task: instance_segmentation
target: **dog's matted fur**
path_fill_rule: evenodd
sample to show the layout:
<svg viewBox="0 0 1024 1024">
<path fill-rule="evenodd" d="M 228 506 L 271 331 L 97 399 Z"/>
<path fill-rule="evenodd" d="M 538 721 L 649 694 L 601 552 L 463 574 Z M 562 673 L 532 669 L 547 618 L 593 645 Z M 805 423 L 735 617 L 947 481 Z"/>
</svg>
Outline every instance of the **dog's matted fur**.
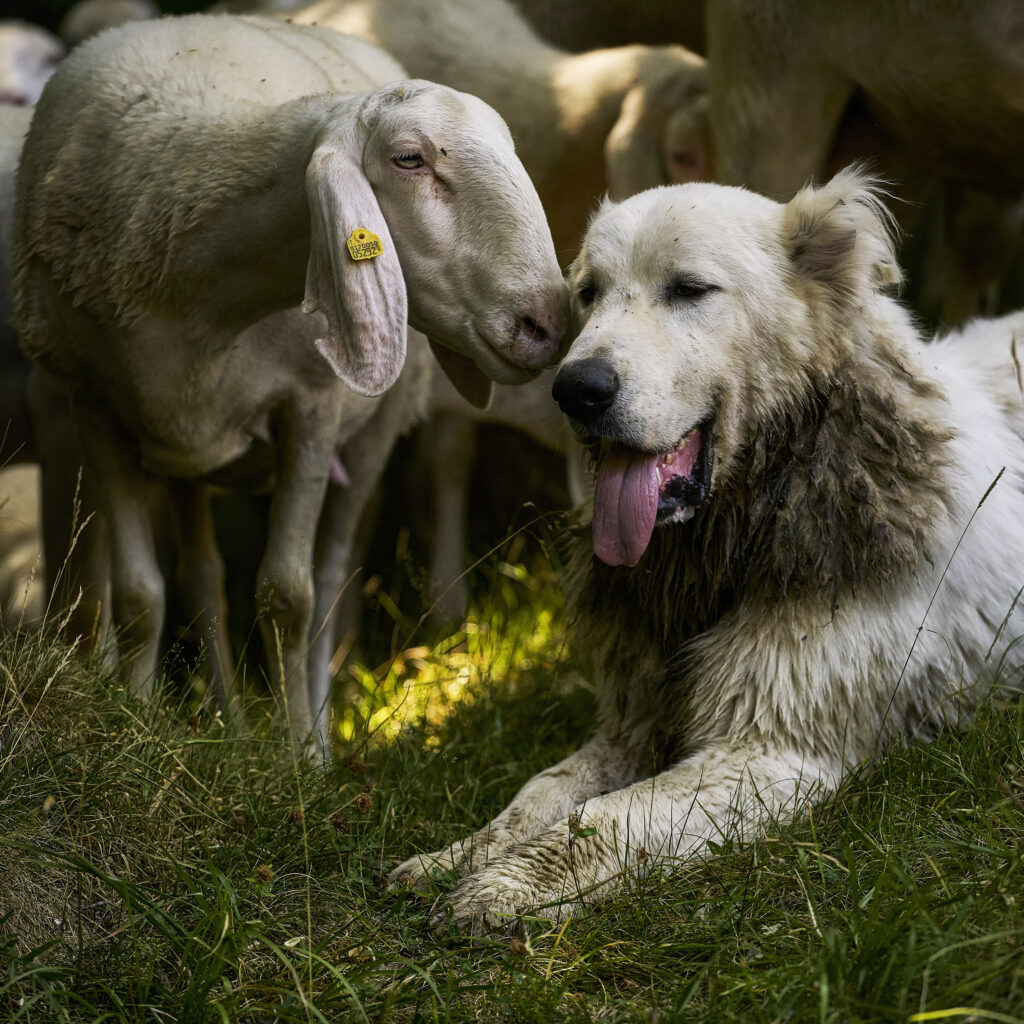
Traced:
<svg viewBox="0 0 1024 1024">
<path fill-rule="evenodd" d="M 556 379 L 554 394 L 595 456 L 594 513 L 577 517 L 567 575 L 578 651 L 591 657 L 602 711 L 596 736 L 576 753 L 530 781 L 491 824 L 439 854 L 411 858 L 392 874 L 422 879 L 434 864 L 456 869 L 462 880 L 446 899 L 460 928 L 477 931 L 506 926 L 527 909 L 556 918 L 613 887 L 625 873 L 702 854 L 709 839 L 750 836 L 834 789 L 843 773 L 895 741 L 926 739 L 947 723 L 962 725 L 993 685 L 1018 686 L 1012 655 L 1024 622 L 1017 600 L 1024 582 L 1023 409 L 1013 332 L 1024 331 L 1024 314 L 970 325 L 959 334 L 927 343 L 889 290 L 898 281 L 884 212 L 868 180 L 851 169 L 820 188 L 806 188 L 785 206 L 739 189 L 704 184 L 657 189 L 599 210 L 571 273 L 580 332 Z"/>
</svg>

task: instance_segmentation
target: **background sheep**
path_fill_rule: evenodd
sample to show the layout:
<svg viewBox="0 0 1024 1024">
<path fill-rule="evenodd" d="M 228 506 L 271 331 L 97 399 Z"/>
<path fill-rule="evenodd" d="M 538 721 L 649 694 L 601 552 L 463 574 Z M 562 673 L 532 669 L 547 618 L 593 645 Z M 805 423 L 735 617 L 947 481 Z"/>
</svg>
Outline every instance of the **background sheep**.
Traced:
<svg viewBox="0 0 1024 1024">
<path fill-rule="evenodd" d="M 989 0 L 966 6 L 952 0 L 929 4 L 875 2 L 851 6 L 819 4 L 813 0 L 718 0 L 708 7 L 708 38 L 716 176 L 721 181 L 786 199 L 811 178 L 820 177 L 853 107 L 860 107 L 886 174 L 900 180 L 908 165 L 943 182 L 944 237 L 926 268 L 932 283 L 923 304 L 951 324 L 992 305 L 992 287 L 1004 271 L 1024 223 L 1024 118 L 1019 101 L 1024 74 L 1021 58 L 1024 18 L 1016 5 Z M 845 146 L 842 160 L 866 154 L 862 146 Z M 892 152 L 900 161 L 892 175 L 887 158 Z"/>
<path fill-rule="evenodd" d="M 19 349 L 13 322 L 11 249 L 15 179 L 19 155 L 32 115 L 32 108 L 0 106 L 0 462 L 34 458 L 34 442 L 30 422 L 26 388 L 29 365 Z"/>
<path fill-rule="evenodd" d="M 313 602 L 312 556 L 315 532 L 334 452 L 366 426 L 405 362 L 406 309 L 460 389 L 482 402 L 490 392 L 489 376 L 511 383 L 527 380 L 554 358 L 564 323 L 566 296 L 538 199 L 496 114 L 480 101 L 421 81 L 362 91 L 402 73 L 382 52 L 329 30 L 222 16 L 169 19 L 114 29 L 84 45 L 66 61 L 41 100 L 22 156 L 15 238 L 16 309 L 23 347 L 71 391 L 88 472 L 100 481 L 112 546 L 112 606 L 124 648 L 141 651 L 130 671 L 136 689 L 146 691 L 156 665 L 165 591 L 154 548 L 149 508 L 166 478 L 173 478 L 184 523 L 181 548 L 211 593 L 221 572 L 207 517 L 188 487 L 210 478 L 273 483 L 268 540 L 259 572 L 258 595 L 264 643 L 297 740 L 309 734 L 311 719 L 305 662 Z M 350 260 L 344 240 L 357 228 L 379 235 L 384 253 L 366 262 Z"/>
<path fill-rule="evenodd" d="M 660 44 L 671 40 L 703 54 L 705 5 L 701 0 L 576 0 L 572 2 L 552 3 L 547 0 L 514 0 L 515 5 L 544 38 L 567 50 L 576 51 L 633 43 Z"/>
<path fill-rule="evenodd" d="M 69 50 L 101 31 L 127 22 L 152 19 L 160 16 L 160 8 L 151 0 L 79 0 L 63 16 L 58 26 L 58 33 Z"/>
<path fill-rule="evenodd" d="M 583 464 L 583 452 L 551 398 L 552 370 L 530 383 L 517 388 L 498 386 L 488 409 L 473 409 L 443 377 L 436 375 L 432 389 L 430 421 L 419 431 L 417 452 L 430 477 L 433 505 L 432 528 L 430 536 L 428 576 L 433 597 L 432 613 L 441 620 L 458 621 L 465 613 L 469 596 L 466 568 L 468 495 L 476 445 L 477 426 L 485 422 L 513 428 L 564 458 L 566 469 L 566 495 L 573 506 L 583 499 L 587 485 Z M 489 460 L 508 462 L 505 450 L 489 451 Z"/>
<path fill-rule="evenodd" d="M 29 364 L 20 351 L 12 322 L 11 269 L 11 244 L 15 176 L 23 139 L 31 120 L 32 108 L 0 106 L 0 619 L 9 629 L 36 621 L 42 614 L 45 602 L 41 556 L 41 528 L 38 503 L 38 468 L 28 465 L 13 465 L 35 459 L 35 441 L 30 419 L 27 391 Z"/>
<path fill-rule="evenodd" d="M 64 54 L 64 48 L 59 39 L 40 26 L 22 21 L 0 21 L 0 104 L 33 105 L 38 99 L 43 87 Z"/>
</svg>

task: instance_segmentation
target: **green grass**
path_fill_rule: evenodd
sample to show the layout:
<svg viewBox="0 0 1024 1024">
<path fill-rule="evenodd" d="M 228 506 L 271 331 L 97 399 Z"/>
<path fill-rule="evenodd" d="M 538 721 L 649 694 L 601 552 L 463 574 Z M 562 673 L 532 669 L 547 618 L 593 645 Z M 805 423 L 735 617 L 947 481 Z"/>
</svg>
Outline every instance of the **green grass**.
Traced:
<svg viewBox="0 0 1024 1024">
<path fill-rule="evenodd" d="M 891 751 L 882 765 L 862 772 L 812 815 L 749 846 L 720 848 L 712 859 L 637 883 L 554 929 L 535 922 L 529 944 L 436 938 L 426 924 L 432 897 L 383 889 L 386 869 L 415 850 L 436 848 L 496 813 L 527 777 L 578 744 L 588 731 L 594 701 L 562 646 L 559 607 L 550 585 L 512 564 L 492 562 L 490 597 L 471 632 L 406 650 L 393 666 L 354 671 L 351 703 L 338 724 L 349 740 L 329 770 L 297 765 L 258 704 L 243 730 L 169 693 L 149 707 L 130 699 L 112 675 L 73 658 L 46 636 L 7 637 L 0 642 L 0 1019 L 16 1021 L 662 1021 L 1024 1021 L 1024 705 L 985 708 L 973 729 L 922 748 Z"/>
</svg>

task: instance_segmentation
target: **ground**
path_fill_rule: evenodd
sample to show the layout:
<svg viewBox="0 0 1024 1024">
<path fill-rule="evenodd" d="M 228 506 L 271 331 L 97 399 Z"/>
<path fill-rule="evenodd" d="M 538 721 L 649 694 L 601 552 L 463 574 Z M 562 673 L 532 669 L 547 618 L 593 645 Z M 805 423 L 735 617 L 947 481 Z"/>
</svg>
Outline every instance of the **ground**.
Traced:
<svg viewBox="0 0 1024 1024">
<path fill-rule="evenodd" d="M 921 748 L 891 751 L 883 764 L 865 768 L 814 814 L 749 846 L 720 848 L 712 859 L 638 882 L 558 928 L 531 921 L 525 939 L 466 940 L 429 931 L 429 908 L 449 881 L 439 877 L 435 893 L 387 892 L 381 880 L 392 865 L 417 849 L 434 849 L 492 817 L 531 773 L 553 762 L 586 737 L 593 698 L 563 643 L 560 604 L 548 568 L 510 561 L 499 552 L 484 565 L 486 599 L 461 632 L 430 640 L 393 615 L 394 656 L 375 669 L 356 667 L 338 723 L 338 762 L 326 769 L 297 764 L 257 701 L 242 725 L 201 710 L 189 688 L 167 684 L 162 703 L 143 706 L 129 698 L 111 674 L 75 659 L 46 634 L 0 639 L 0 1018 L 16 1021 L 662 1021 L 1024 1021 L 1024 702 L 985 708 L 974 728 Z"/>
</svg>

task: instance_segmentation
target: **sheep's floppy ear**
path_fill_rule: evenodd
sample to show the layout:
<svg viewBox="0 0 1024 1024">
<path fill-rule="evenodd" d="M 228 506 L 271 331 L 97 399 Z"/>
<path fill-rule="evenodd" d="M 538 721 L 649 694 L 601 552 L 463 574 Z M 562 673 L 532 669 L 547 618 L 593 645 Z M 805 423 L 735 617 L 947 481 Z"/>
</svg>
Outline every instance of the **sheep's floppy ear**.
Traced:
<svg viewBox="0 0 1024 1024">
<path fill-rule="evenodd" d="M 623 98 L 619 118 L 606 139 L 604 150 L 606 182 L 612 199 L 621 200 L 649 188 L 668 183 L 675 184 L 707 179 L 708 173 L 706 134 L 706 99 L 670 109 L 644 85 L 636 85 Z"/>
<path fill-rule="evenodd" d="M 442 369 L 460 395 L 477 408 L 486 409 L 490 404 L 493 394 L 493 383 L 477 366 L 471 358 L 430 340 L 429 344 L 434 355 Z"/>
<path fill-rule="evenodd" d="M 306 186 L 311 218 L 311 245 L 303 307 L 306 312 L 320 311 L 327 319 L 327 335 L 316 342 L 318 349 L 344 383 L 360 395 L 377 396 L 392 386 L 402 369 L 406 353 L 407 292 L 397 254 L 382 213 L 361 166 L 361 149 L 344 143 L 326 142 L 315 151 L 306 172 Z M 360 228 L 379 236 L 382 252 L 372 258 L 354 259 L 346 242 Z"/>
<path fill-rule="evenodd" d="M 893 250 L 892 219 L 882 202 L 878 185 L 856 166 L 840 171 L 830 182 L 818 187 L 805 185 L 783 209 L 782 236 L 796 279 L 822 287 L 836 301 L 846 302 L 856 295 L 900 283 L 901 275 Z"/>
</svg>

